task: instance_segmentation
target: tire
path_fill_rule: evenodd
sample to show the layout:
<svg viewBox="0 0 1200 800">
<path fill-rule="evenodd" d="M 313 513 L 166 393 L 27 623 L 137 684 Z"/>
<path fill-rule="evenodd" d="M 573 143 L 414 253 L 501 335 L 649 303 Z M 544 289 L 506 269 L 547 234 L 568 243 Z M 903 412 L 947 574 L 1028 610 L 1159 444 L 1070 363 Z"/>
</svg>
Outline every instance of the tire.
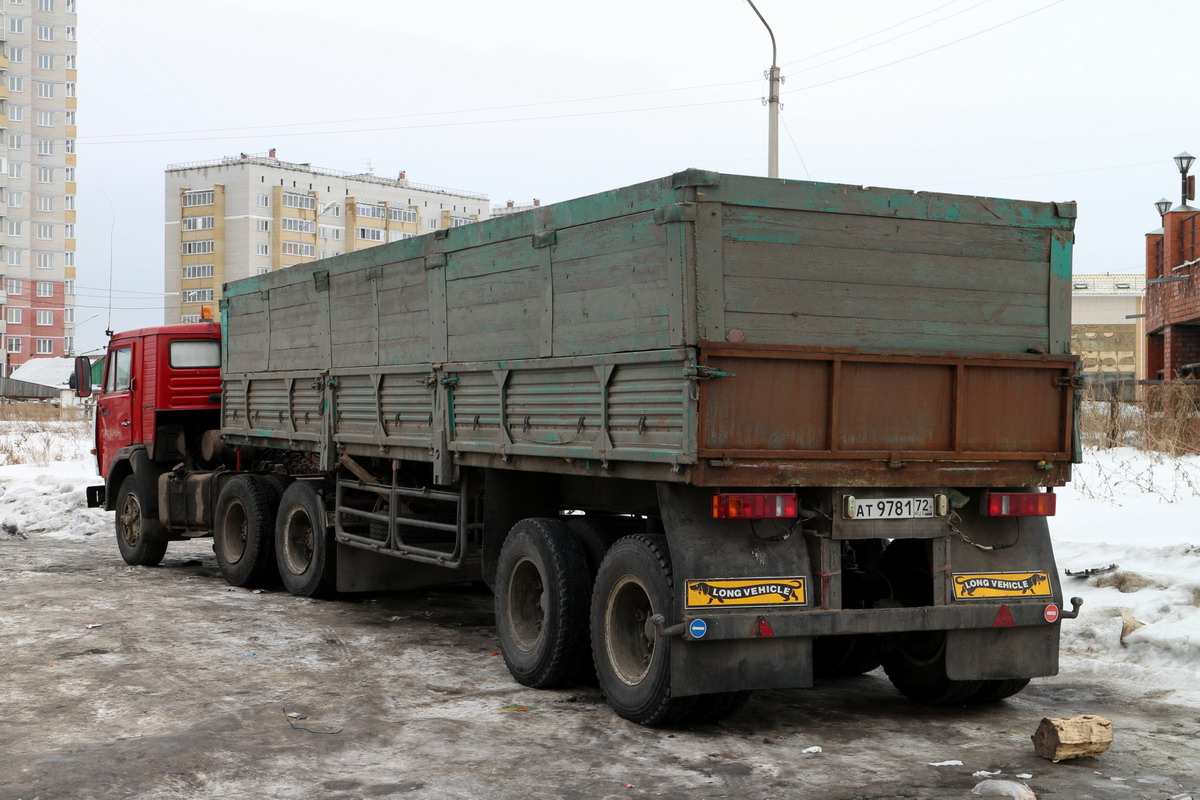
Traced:
<svg viewBox="0 0 1200 800">
<path fill-rule="evenodd" d="M 867 636 L 837 636 L 835 637 L 820 637 L 814 640 L 813 649 L 814 675 L 818 678 L 833 678 L 858 676 L 874 670 L 881 665 L 880 657 L 872 639 Z"/>
<path fill-rule="evenodd" d="M 753 690 L 744 690 L 701 695 L 694 698 L 695 705 L 685 721 L 699 725 L 714 724 L 727 718 L 744 707 L 753 695 Z"/>
<path fill-rule="evenodd" d="M 278 473 L 267 473 L 255 476 L 270 488 L 274 494 L 274 505 L 277 506 L 285 491 L 294 481 L 293 477 Z"/>
<path fill-rule="evenodd" d="M 326 524 L 325 504 L 322 496 L 310 481 L 294 481 L 285 490 L 280 502 L 275 524 L 275 546 L 276 562 L 281 579 L 288 592 L 296 596 L 313 597 L 329 596 L 334 593 L 336 585 L 336 545 L 333 528 Z"/>
<path fill-rule="evenodd" d="M 274 487 L 260 478 L 249 475 L 239 475 L 226 482 L 219 495 L 214 512 L 214 549 L 221 574 L 230 585 L 242 587 L 256 587 L 271 582 L 277 574 L 274 553 L 275 513 L 279 500 Z"/>
<path fill-rule="evenodd" d="M 1030 678 L 1022 679 L 994 679 L 981 681 L 981 688 L 967 701 L 972 704 L 986 704 L 999 702 L 1015 695 L 1022 691 L 1030 682 Z"/>
<path fill-rule="evenodd" d="M 889 679 L 902 694 L 917 703 L 936 706 L 966 704 L 980 691 L 984 682 L 976 680 L 952 680 L 946 674 L 945 655 L 946 631 L 908 632 L 899 637 L 894 647 L 881 655 L 882 666 Z M 919 540 L 895 540 L 883 552 L 883 569 L 891 582 L 896 599 L 909 607 L 932 604 L 932 574 L 926 542 Z"/>
<path fill-rule="evenodd" d="M 586 588 L 589 610 L 585 612 L 585 627 L 590 624 L 590 600 L 596 574 L 608 549 L 625 535 L 636 532 L 636 522 L 628 518 L 583 516 L 566 518 L 566 524 L 578 539 L 585 555 L 588 577 Z M 590 635 L 585 640 L 584 652 L 572 681 L 594 686 L 598 684 L 595 667 L 590 648 Z"/>
<path fill-rule="evenodd" d="M 168 544 L 164 538 L 165 528 L 159 520 L 147 518 L 144 514 L 146 504 L 134 476 L 130 475 L 123 480 L 120 486 L 115 512 L 115 531 L 120 554 L 127 564 L 135 566 L 156 566 L 163 560 Z"/>
<path fill-rule="evenodd" d="M 564 684 L 577 672 L 586 651 L 589 596 L 589 582 L 585 555 L 579 540 L 563 522 L 548 517 L 520 520 L 509 532 L 502 546 L 497 566 L 494 604 L 501 652 L 513 678 L 521 684 L 536 688 L 547 688 Z"/>
<path fill-rule="evenodd" d="M 652 626 L 651 619 L 661 613 L 669 621 L 673 615 L 674 593 L 670 556 L 665 536 L 638 534 L 623 538 L 610 548 L 599 568 L 592 597 L 591 626 L 592 648 L 599 682 L 609 704 L 619 716 L 636 723 L 652 726 L 664 726 L 684 721 L 698 703 L 694 697 L 676 698 L 671 693 L 670 643 Z"/>
</svg>

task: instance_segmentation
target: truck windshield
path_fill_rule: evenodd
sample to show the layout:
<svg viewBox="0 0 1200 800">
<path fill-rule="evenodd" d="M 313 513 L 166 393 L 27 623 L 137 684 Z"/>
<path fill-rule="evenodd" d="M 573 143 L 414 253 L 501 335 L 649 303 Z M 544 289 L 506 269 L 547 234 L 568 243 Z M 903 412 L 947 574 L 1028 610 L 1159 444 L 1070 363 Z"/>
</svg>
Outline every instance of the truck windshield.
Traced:
<svg viewBox="0 0 1200 800">
<path fill-rule="evenodd" d="M 220 366 L 220 342 L 211 338 L 207 340 L 179 340 L 170 342 L 169 363 L 172 368 L 214 368 Z"/>
</svg>

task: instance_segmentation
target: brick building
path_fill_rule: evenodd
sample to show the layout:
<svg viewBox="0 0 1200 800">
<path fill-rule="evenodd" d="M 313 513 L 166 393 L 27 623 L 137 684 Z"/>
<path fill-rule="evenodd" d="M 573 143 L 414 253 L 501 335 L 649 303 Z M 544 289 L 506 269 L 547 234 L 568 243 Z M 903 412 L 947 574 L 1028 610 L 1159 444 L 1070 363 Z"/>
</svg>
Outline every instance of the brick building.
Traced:
<svg viewBox="0 0 1200 800">
<path fill-rule="evenodd" d="M 1146 235 L 1146 325 L 1147 335 L 1146 358 L 1146 374 L 1148 378 L 1200 377 L 1200 209 L 1181 204 L 1162 215 L 1163 227 Z"/>
</svg>

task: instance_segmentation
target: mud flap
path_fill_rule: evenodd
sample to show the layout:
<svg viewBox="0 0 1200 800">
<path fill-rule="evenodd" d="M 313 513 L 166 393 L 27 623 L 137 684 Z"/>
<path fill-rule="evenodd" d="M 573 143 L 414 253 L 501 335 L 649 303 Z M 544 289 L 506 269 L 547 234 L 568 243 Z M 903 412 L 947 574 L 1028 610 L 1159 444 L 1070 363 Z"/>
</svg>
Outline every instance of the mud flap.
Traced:
<svg viewBox="0 0 1200 800">
<path fill-rule="evenodd" d="M 997 606 L 997 623 L 991 628 L 948 631 L 946 643 L 946 676 L 956 680 L 1007 679 L 1051 676 L 1058 673 L 1060 620 L 1030 627 L 1011 627 L 1004 624 L 1003 603 L 1062 607 L 1062 594 L 1046 519 L 1033 517 L 991 521 L 965 514 L 964 521 L 978 531 L 984 521 L 994 528 L 984 536 L 973 537 L 978 541 L 1009 545 L 1000 549 L 981 550 L 956 537 L 950 537 L 947 549 L 949 569 L 945 570 L 946 592 L 952 604 L 986 603 Z M 1030 597 L 962 599 L 955 596 L 954 576 L 999 574 L 1025 575 L 1031 572 L 1045 574 L 1049 588 L 1047 596 L 1035 599 Z M 1007 533 L 1003 526 L 1012 526 Z"/>
<path fill-rule="evenodd" d="M 711 517 L 711 489 L 673 484 L 659 484 L 659 503 L 671 553 L 676 598 L 673 617 L 666 622 L 668 626 L 685 621 L 716 617 L 722 613 L 718 606 L 686 609 L 683 588 L 688 580 L 786 576 L 802 576 L 811 584 L 811 574 L 805 540 L 800 531 L 775 542 L 778 532 L 773 525 L 746 521 L 716 520 Z M 805 688 L 813 686 L 812 639 L 805 637 L 773 637 L 764 633 L 754 638 L 712 641 L 678 635 L 671 638 L 671 692 L 677 696 L 750 689 Z"/>
</svg>

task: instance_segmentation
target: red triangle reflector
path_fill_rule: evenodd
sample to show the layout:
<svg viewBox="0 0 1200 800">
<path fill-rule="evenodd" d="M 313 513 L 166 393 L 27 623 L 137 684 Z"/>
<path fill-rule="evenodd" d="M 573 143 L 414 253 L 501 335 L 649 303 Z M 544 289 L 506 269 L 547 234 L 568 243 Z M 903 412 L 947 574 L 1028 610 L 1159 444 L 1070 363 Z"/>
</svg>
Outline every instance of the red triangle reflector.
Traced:
<svg viewBox="0 0 1200 800">
<path fill-rule="evenodd" d="M 1005 605 L 1000 608 L 993 623 L 993 627 L 1008 627 L 1015 626 L 1015 620 L 1009 607 Z"/>
<path fill-rule="evenodd" d="M 756 626 L 755 635 L 759 637 L 763 637 L 767 638 L 776 636 L 775 635 L 772 628 L 765 617 L 759 616 L 756 621 Z"/>
</svg>

